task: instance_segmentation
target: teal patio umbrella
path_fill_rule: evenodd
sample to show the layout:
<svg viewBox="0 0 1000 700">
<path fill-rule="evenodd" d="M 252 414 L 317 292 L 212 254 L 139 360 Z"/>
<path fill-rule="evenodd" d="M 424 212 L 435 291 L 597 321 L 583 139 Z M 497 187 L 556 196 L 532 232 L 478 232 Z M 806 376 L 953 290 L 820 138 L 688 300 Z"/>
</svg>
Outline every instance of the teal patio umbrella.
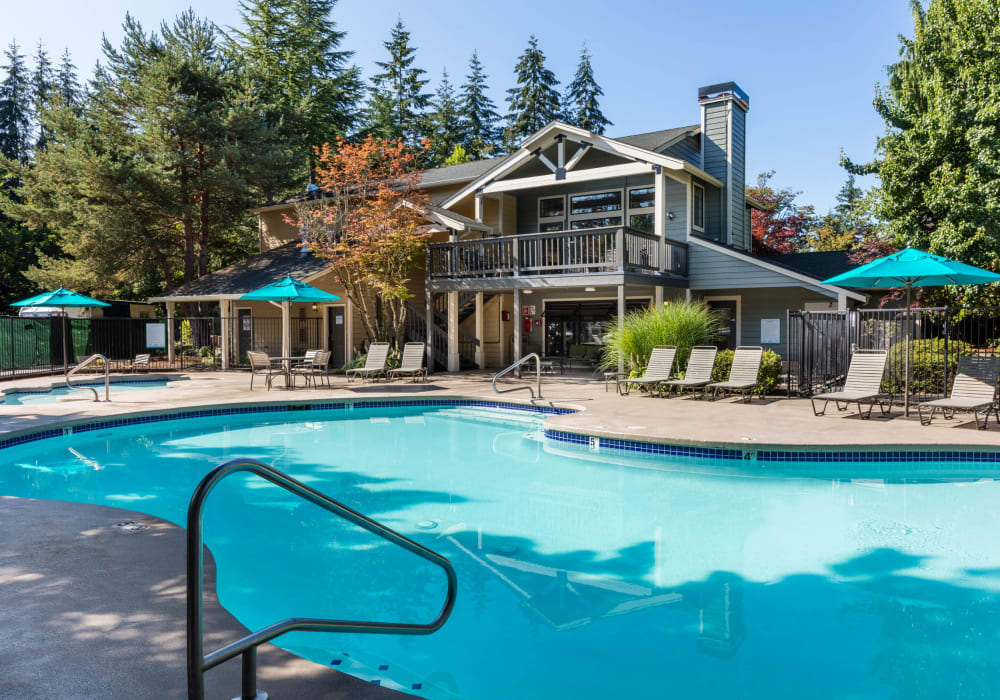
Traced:
<svg viewBox="0 0 1000 700">
<path fill-rule="evenodd" d="M 290 308 L 291 303 L 325 303 L 338 301 L 342 298 L 303 282 L 297 281 L 288 276 L 279 281 L 262 287 L 241 296 L 239 300 L 251 300 L 277 302 L 281 303 L 282 311 L 282 354 L 288 357 L 291 353 Z"/>
<path fill-rule="evenodd" d="M 863 288 L 891 288 L 906 287 L 905 381 L 905 394 L 904 399 L 905 415 L 909 415 L 910 348 L 911 325 L 910 312 L 912 288 L 917 286 L 978 285 L 1000 281 L 1000 274 L 985 270 L 936 255 L 910 248 L 902 250 L 825 280 L 823 284 Z"/>
<path fill-rule="evenodd" d="M 68 376 L 67 324 L 66 315 L 66 308 L 78 308 L 109 307 L 109 304 L 63 288 L 53 290 L 10 304 L 15 307 L 56 307 L 62 309 L 64 372 Z"/>
</svg>

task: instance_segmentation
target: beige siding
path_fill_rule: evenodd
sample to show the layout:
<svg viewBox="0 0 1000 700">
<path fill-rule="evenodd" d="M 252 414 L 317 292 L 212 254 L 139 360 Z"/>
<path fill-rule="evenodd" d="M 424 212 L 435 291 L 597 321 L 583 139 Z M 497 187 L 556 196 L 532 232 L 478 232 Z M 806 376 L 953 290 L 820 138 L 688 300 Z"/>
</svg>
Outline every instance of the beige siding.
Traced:
<svg viewBox="0 0 1000 700">
<path fill-rule="evenodd" d="M 260 212 L 260 251 L 263 252 L 299 240 L 299 232 L 297 228 L 289 224 L 284 220 L 285 216 L 295 217 L 294 207 L 290 206 L 283 209 Z"/>
</svg>

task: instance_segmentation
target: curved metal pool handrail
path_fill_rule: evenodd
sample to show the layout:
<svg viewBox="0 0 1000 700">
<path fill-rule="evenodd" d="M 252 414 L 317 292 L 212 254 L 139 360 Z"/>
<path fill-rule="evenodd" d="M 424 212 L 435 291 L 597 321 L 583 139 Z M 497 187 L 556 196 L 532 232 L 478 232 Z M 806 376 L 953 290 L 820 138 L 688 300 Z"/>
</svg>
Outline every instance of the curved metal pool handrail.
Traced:
<svg viewBox="0 0 1000 700">
<path fill-rule="evenodd" d="M 256 647 L 287 632 L 295 631 L 425 635 L 440 629 L 451 614 L 457 596 L 457 575 L 448 559 L 258 460 L 233 459 L 216 467 L 203 478 L 192 496 L 187 515 L 187 663 L 189 700 L 204 700 L 204 672 L 238 655 L 243 655 L 242 698 L 256 697 Z M 203 550 L 202 513 L 207 496 L 219 481 L 236 472 L 250 472 L 428 561 L 444 570 L 448 585 L 445 603 L 436 618 L 428 624 L 411 623 L 351 621 L 313 618 L 291 618 L 272 624 L 204 656 L 202 604 L 203 582 Z"/>
<path fill-rule="evenodd" d="M 541 359 L 539 355 L 533 352 L 524 356 L 506 368 L 495 374 L 492 379 L 492 388 L 495 393 L 500 394 L 521 390 L 528 390 L 531 394 L 532 399 L 542 397 L 541 388 Z M 502 377 L 511 372 L 532 358 L 535 360 L 536 379 L 535 383 L 536 387 L 533 391 L 530 385 L 523 385 L 501 390 L 497 388 L 497 381 Z"/>
<path fill-rule="evenodd" d="M 68 371 L 65 376 L 65 382 L 68 388 L 72 390 L 91 390 L 94 394 L 94 401 L 99 402 L 99 396 L 97 392 L 93 387 L 87 386 L 75 386 L 70 383 L 69 378 L 84 368 L 93 363 L 99 358 L 104 361 L 105 385 L 105 401 L 110 402 L 109 388 L 110 384 L 109 361 L 107 357 L 98 353 L 96 353 L 86 358 L 71 370 Z"/>
</svg>

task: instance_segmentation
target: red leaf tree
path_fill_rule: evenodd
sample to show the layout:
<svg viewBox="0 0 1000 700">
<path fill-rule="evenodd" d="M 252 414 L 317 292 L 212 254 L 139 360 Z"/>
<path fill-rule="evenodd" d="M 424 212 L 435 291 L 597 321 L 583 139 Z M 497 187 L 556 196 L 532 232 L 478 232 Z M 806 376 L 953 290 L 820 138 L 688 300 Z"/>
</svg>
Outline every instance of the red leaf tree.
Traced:
<svg viewBox="0 0 1000 700">
<path fill-rule="evenodd" d="M 775 171 L 770 171 L 759 174 L 756 186 L 746 188 L 746 194 L 765 206 L 765 212 L 754 208 L 751 215 L 751 223 L 753 252 L 764 254 L 789 253 L 798 251 L 804 246 L 806 233 L 815 225 L 816 217 L 814 209 L 811 205 L 798 205 L 795 201 L 800 193 L 788 188 L 777 190 L 768 184 Z"/>
<path fill-rule="evenodd" d="M 412 295 L 408 285 L 418 257 L 423 253 L 426 235 L 420 230 L 426 197 L 418 187 L 423 173 L 418 164 L 429 144 L 425 142 L 414 148 L 400 140 L 368 138 L 354 144 L 341 139 L 332 145 L 328 143 L 317 149 L 316 181 L 318 196 L 297 204 L 294 217 L 287 220 L 301 229 L 303 245 L 325 261 L 357 310 L 370 340 L 387 341 L 398 349 L 404 341 L 407 301 Z"/>
</svg>

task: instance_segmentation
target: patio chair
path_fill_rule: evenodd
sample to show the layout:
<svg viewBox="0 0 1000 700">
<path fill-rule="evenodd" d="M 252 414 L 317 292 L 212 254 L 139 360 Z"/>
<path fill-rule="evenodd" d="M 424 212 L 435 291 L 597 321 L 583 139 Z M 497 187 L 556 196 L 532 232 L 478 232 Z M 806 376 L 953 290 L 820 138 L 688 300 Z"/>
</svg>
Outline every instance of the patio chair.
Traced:
<svg viewBox="0 0 1000 700">
<path fill-rule="evenodd" d="M 427 371 L 424 365 L 425 347 L 425 343 L 415 342 L 405 343 L 404 347 L 400 367 L 395 369 L 388 370 L 388 379 L 391 380 L 396 377 L 409 376 L 414 381 L 421 377 L 426 382 L 427 375 Z"/>
<path fill-rule="evenodd" d="M 133 360 L 129 361 L 125 369 L 126 369 L 130 372 L 135 372 L 139 369 L 142 368 L 148 371 L 149 370 L 151 355 L 149 354 L 137 354 Z"/>
<path fill-rule="evenodd" d="M 740 346 L 735 349 L 728 379 L 722 382 L 709 383 L 705 390 L 712 390 L 712 400 L 715 400 L 721 391 L 725 397 L 731 393 L 740 393 L 746 403 L 752 400 L 754 390 L 760 386 L 760 395 L 763 400 L 763 388 L 758 381 L 763 354 L 763 346 Z"/>
<path fill-rule="evenodd" d="M 305 386 L 318 386 L 321 378 L 326 377 L 326 386 L 331 387 L 329 378 L 328 367 L 327 368 L 332 351 L 316 350 L 305 352 L 305 360 L 291 369 L 292 379 L 291 379 L 293 387 L 297 376 L 302 376 L 304 379 Z"/>
<path fill-rule="evenodd" d="M 266 353 L 253 351 L 248 351 L 247 355 L 251 368 L 251 378 L 250 389 L 252 392 L 254 379 L 257 376 L 264 376 L 266 387 L 270 390 L 275 376 L 280 376 L 284 377 L 287 385 L 288 377 L 283 367 L 273 367 L 269 356 Z"/>
<path fill-rule="evenodd" d="M 663 382 L 662 387 L 667 388 L 667 397 L 675 388 L 680 396 L 685 389 L 700 389 L 703 395 L 705 387 L 711 382 L 715 360 L 718 350 L 717 346 L 695 346 L 691 351 L 684 378 Z"/>
<path fill-rule="evenodd" d="M 361 368 L 347 369 L 346 374 L 349 383 L 353 376 L 358 376 L 365 380 L 370 379 L 376 379 L 381 376 L 385 377 L 389 350 L 389 344 L 384 342 L 377 342 L 370 345 L 366 359 L 365 366 Z"/>
<path fill-rule="evenodd" d="M 857 350 L 851 359 L 844 387 L 841 391 L 823 393 L 810 397 L 815 416 L 823 416 L 829 402 L 834 401 L 839 411 L 845 411 L 851 403 L 857 403 L 859 418 L 868 419 L 875 405 L 879 406 L 882 415 L 889 415 L 892 407 L 892 396 L 890 395 L 888 405 L 884 404 L 881 398 L 885 393 L 880 390 L 888 356 L 886 351 L 867 351 Z M 816 410 L 816 400 L 824 401 L 822 410 Z M 862 411 L 862 404 L 868 404 L 867 412 Z"/>
<path fill-rule="evenodd" d="M 948 420 L 952 419 L 957 411 L 972 412 L 978 429 L 983 430 L 987 427 L 989 415 L 992 411 L 1000 424 L 1000 414 L 997 407 L 997 385 L 1000 374 L 1000 357 L 976 357 L 967 355 L 960 357 L 950 397 L 918 404 L 918 411 L 922 425 L 930 425 L 936 412 L 940 409 Z M 985 411 L 981 424 L 979 419 L 980 411 Z M 924 408 L 930 408 L 930 414 L 925 416 Z"/>
<path fill-rule="evenodd" d="M 676 346 L 655 346 L 652 350 L 648 363 L 642 376 L 630 379 L 623 378 L 618 381 L 618 393 L 622 395 L 628 395 L 631 387 L 649 387 L 651 392 L 658 390 L 662 383 L 670 379 L 676 353 Z"/>
</svg>

